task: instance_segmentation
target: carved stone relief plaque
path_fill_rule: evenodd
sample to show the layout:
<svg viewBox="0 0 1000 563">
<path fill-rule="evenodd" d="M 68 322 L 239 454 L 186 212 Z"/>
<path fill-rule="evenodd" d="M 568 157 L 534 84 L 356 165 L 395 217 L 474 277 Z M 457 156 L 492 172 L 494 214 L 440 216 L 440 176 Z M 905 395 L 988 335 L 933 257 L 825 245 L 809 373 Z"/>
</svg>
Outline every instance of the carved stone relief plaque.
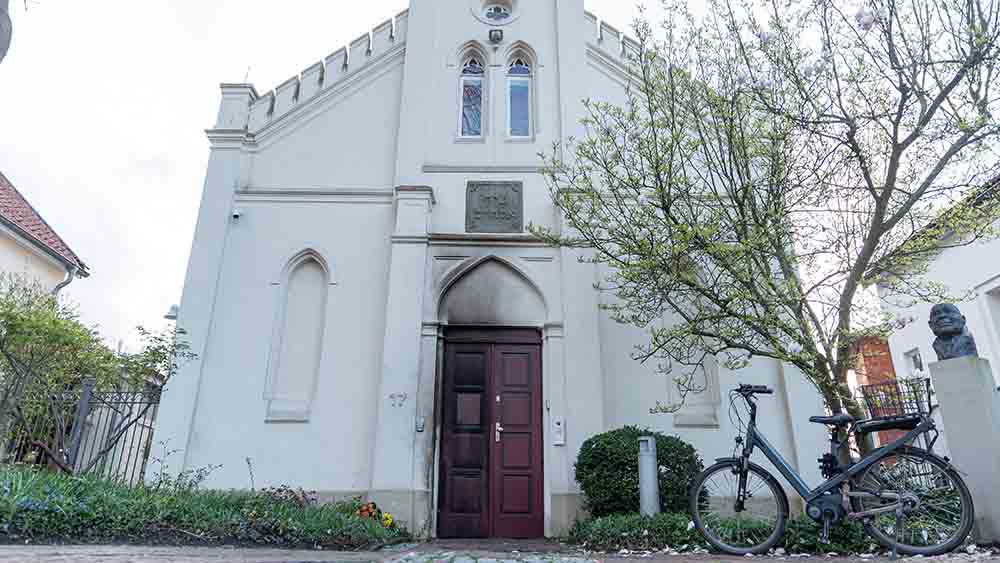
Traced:
<svg viewBox="0 0 1000 563">
<path fill-rule="evenodd" d="M 469 182 L 467 186 L 466 211 L 466 231 L 470 233 L 523 233 L 523 182 Z"/>
</svg>

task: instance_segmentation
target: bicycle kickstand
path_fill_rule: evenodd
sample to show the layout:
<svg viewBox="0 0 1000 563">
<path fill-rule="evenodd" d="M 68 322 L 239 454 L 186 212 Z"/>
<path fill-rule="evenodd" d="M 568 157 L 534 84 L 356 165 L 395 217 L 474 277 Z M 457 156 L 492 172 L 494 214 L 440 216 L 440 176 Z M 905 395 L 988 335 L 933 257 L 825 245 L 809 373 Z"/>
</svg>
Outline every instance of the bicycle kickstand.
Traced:
<svg viewBox="0 0 1000 563">
<path fill-rule="evenodd" d="M 898 545 L 902 538 L 902 529 L 904 514 L 901 502 L 896 508 L 895 513 L 895 527 L 894 529 L 895 541 L 893 545 L 890 559 L 894 561 L 898 559 Z"/>
</svg>

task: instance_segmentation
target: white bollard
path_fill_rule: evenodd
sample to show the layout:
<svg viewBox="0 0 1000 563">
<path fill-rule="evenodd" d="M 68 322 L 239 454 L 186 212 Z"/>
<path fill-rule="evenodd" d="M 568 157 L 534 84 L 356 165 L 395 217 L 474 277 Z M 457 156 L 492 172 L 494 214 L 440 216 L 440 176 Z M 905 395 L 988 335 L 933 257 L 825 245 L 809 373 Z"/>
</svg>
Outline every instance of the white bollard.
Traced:
<svg viewBox="0 0 1000 563">
<path fill-rule="evenodd" d="M 655 438 L 651 436 L 644 436 L 639 438 L 638 468 L 639 474 L 640 513 L 645 516 L 652 516 L 660 513 L 660 500 L 658 478 L 658 468 L 656 444 Z"/>
</svg>

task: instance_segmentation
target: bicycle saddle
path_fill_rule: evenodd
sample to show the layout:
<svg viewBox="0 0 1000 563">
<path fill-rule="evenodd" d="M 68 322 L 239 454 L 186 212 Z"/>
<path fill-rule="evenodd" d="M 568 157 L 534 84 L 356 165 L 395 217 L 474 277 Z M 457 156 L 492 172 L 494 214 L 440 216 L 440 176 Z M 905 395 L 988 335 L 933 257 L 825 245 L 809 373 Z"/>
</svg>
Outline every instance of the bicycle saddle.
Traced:
<svg viewBox="0 0 1000 563">
<path fill-rule="evenodd" d="M 845 426 L 854 422 L 855 421 L 854 417 L 846 413 L 843 413 L 831 416 L 813 416 L 809 418 L 810 422 L 834 426 Z"/>
</svg>

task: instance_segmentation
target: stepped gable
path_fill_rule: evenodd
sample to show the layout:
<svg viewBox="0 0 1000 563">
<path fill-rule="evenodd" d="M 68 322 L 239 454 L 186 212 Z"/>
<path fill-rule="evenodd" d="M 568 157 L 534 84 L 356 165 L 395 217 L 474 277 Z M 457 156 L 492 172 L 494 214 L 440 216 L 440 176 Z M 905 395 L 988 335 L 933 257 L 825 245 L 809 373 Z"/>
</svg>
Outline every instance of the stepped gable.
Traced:
<svg viewBox="0 0 1000 563">
<path fill-rule="evenodd" d="M 49 254 L 58 258 L 63 262 L 76 267 L 85 275 L 87 267 L 69 247 L 65 242 L 27 201 L 23 196 L 0 171 L 0 221 L 17 232 Z"/>
<path fill-rule="evenodd" d="M 252 101 L 246 127 L 249 132 L 256 133 L 318 95 L 351 77 L 374 61 L 404 44 L 406 39 L 409 10 L 404 10 L 395 16 L 379 24 L 344 47 L 339 49 Z M 637 42 L 588 11 L 584 14 L 593 30 L 593 35 L 588 43 L 609 60 L 625 65 L 630 57 L 640 51 Z"/>
<path fill-rule="evenodd" d="M 591 45 L 611 59 L 624 64 L 630 57 L 639 54 L 639 45 L 637 41 L 602 20 L 592 12 L 586 11 L 585 16 L 594 33 Z"/>
<path fill-rule="evenodd" d="M 251 105 L 247 128 L 251 132 L 257 132 L 316 96 L 340 83 L 385 54 L 395 50 L 405 42 L 408 18 L 408 9 L 379 24 L 369 31 L 298 74 L 281 83 L 278 87 L 256 98 Z"/>
</svg>

